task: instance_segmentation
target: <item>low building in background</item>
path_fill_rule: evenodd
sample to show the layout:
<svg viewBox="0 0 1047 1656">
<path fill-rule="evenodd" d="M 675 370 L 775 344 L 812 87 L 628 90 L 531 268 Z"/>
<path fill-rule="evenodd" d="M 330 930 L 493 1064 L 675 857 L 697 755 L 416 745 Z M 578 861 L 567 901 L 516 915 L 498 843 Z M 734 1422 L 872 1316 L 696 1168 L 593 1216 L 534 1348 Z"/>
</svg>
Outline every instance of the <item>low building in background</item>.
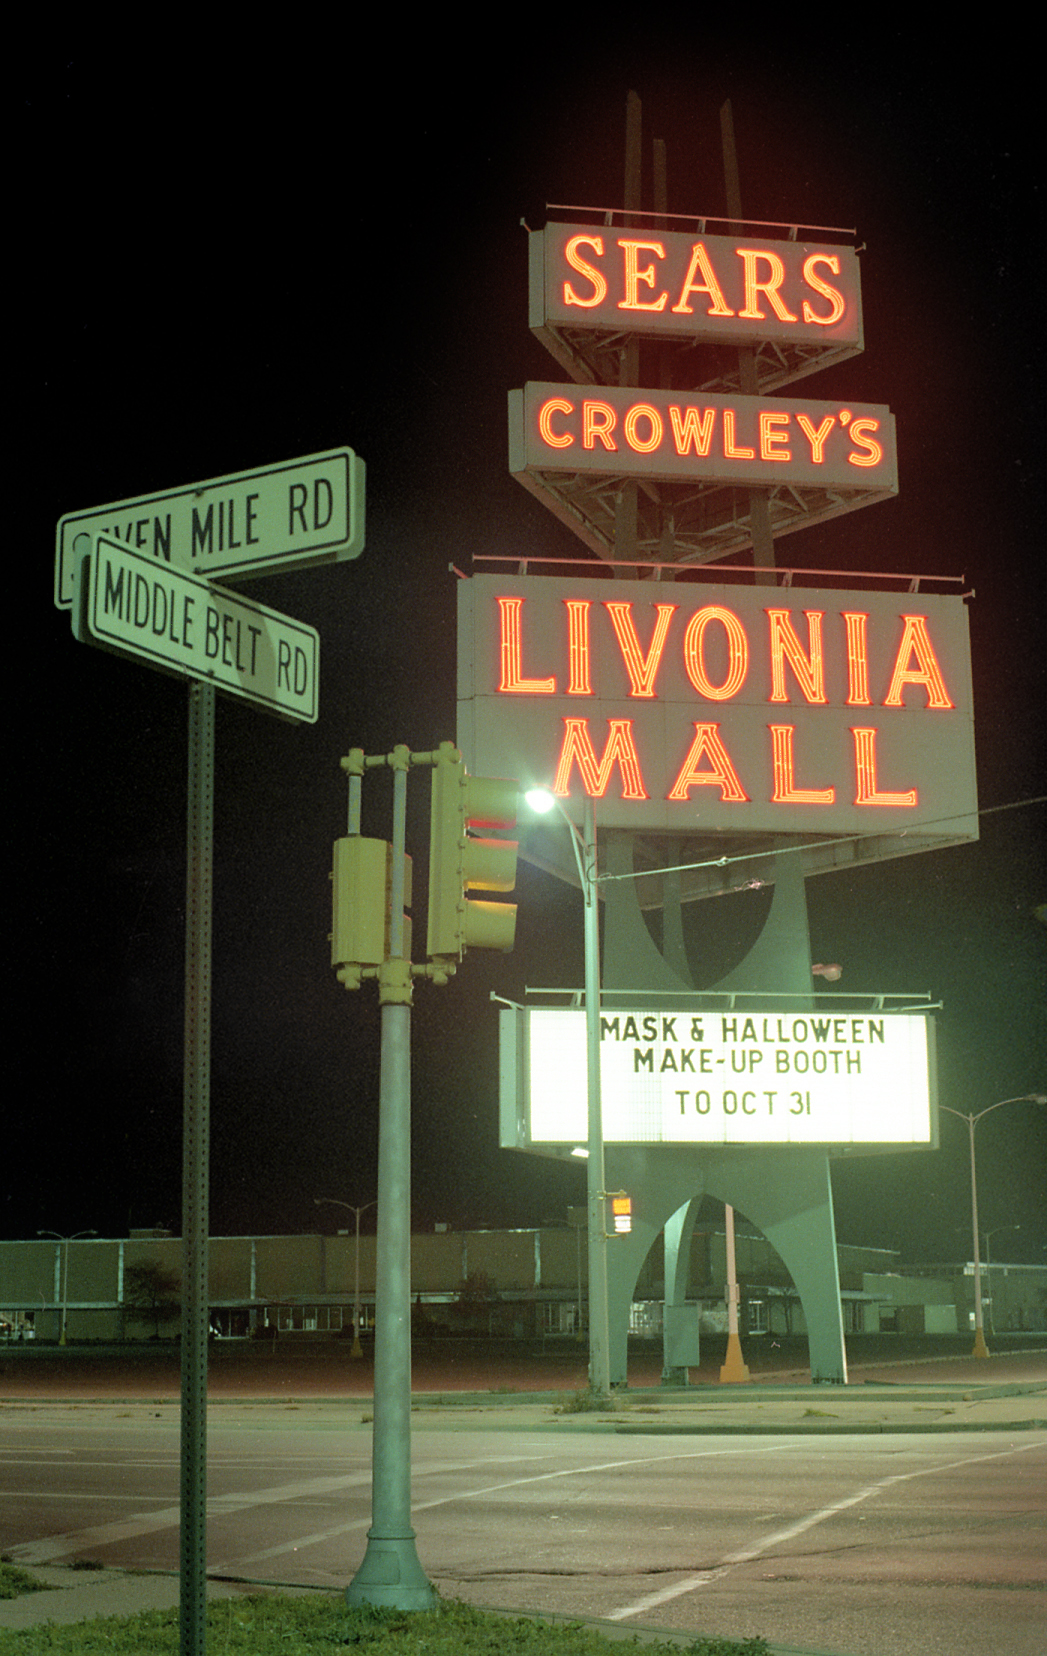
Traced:
<svg viewBox="0 0 1047 1656">
<path fill-rule="evenodd" d="M 455 1231 L 444 1226 L 411 1237 L 412 1320 L 416 1336 L 436 1339 L 456 1335 L 527 1339 L 572 1336 L 586 1326 L 587 1240 L 584 1225 L 527 1229 Z M 124 1239 L 0 1241 L 0 1339 L 58 1343 L 64 1316 L 68 1343 L 144 1341 L 175 1337 L 182 1240 L 164 1230 L 136 1231 Z M 356 1236 L 311 1235 L 215 1237 L 210 1240 L 210 1314 L 214 1337 L 324 1339 L 352 1333 L 355 1300 Z M 973 1328 L 973 1266 L 967 1262 L 906 1267 L 892 1251 L 840 1244 L 837 1253 L 846 1333 L 964 1334 Z M 743 1334 L 802 1335 L 807 1331 L 799 1296 L 777 1254 L 763 1236 L 739 1234 L 735 1239 Z M 981 1273 L 987 1327 L 999 1334 L 1047 1328 L 1047 1267 L 995 1262 Z M 724 1233 L 697 1229 L 692 1237 L 688 1299 L 698 1305 L 700 1326 L 708 1334 L 726 1331 Z M 661 1238 L 653 1245 L 638 1279 L 630 1322 L 633 1337 L 662 1339 L 664 1291 Z M 375 1236 L 360 1237 L 361 1333 L 374 1328 Z M 155 1284 L 156 1303 L 142 1304 L 142 1277 Z"/>
</svg>

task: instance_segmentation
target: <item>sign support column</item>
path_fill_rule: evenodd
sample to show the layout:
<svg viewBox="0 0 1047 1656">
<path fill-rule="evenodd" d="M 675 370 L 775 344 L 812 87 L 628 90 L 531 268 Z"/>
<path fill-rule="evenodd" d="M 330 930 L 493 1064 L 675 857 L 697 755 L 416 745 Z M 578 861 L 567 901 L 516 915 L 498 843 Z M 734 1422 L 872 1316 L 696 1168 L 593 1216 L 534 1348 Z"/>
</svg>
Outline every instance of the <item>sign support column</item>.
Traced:
<svg viewBox="0 0 1047 1656">
<path fill-rule="evenodd" d="M 210 684 L 194 683 L 189 686 L 188 775 L 182 1233 L 181 1453 L 180 1608 L 180 1656 L 204 1656 L 206 1645 L 206 1434 L 208 1319 L 209 1118 L 215 690 Z"/>
</svg>

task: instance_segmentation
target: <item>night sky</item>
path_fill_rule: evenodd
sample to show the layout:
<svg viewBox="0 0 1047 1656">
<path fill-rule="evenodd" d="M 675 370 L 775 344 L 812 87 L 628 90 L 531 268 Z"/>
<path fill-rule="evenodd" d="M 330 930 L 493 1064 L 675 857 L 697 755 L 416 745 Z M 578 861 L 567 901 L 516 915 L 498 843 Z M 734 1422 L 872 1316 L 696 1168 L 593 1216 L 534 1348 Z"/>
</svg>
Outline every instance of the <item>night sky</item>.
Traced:
<svg viewBox="0 0 1047 1656">
<path fill-rule="evenodd" d="M 332 1229 L 341 1221 L 316 1195 L 362 1204 L 375 1195 L 379 1012 L 375 990 L 346 994 L 328 965 L 330 845 L 345 825 L 344 752 L 430 749 L 455 735 L 455 575 L 477 552 L 579 557 L 583 547 L 508 475 L 506 390 L 564 375 L 527 329 L 525 229 L 544 224 L 546 203 L 621 204 L 626 93 L 643 100 L 646 206 L 652 138 L 667 141 L 670 210 L 725 214 L 718 107 L 732 98 L 745 212 L 753 219 L 856 227 L 861 253 L 866 352 L 802 384 L 801 395 L 888 404 L 897 418 L 900 496 L 791 538 L 780 560 L 822 568 L 965 574 L 971 615 L 982 836 L 980 843 L 808 882 L 813 958 L 843 963 L 842 991 L 927 991 L 940 1000 L 941 1102 L 964 1112 L 1047 1087 L 1043 430 L 1043 195 L 1032 66 L 983 41 L 920 47 L 898 33 L 804 48 L 698 31 L 601 47 L 529 18 L 498 51 L 438 33 L 365 37 L 318 26 L 266 47 L 206 40 L 123 56 L 69 45 L 10 71 L 18 122 L 9 180 L 17 302 L 11 310 L 17 561 L 32 649 L 13 644 L 10 864 L 13 1087 L 4 1106 L 0 1236 L 180 1224 L 186 757 L 186 685 L 77 643 L 51 600 L 55 520 L 64 512 L 348 444 L 368 462 L 367 547 L 357 562 L 231 585 L 321 631 L 321 719 L 307 727 L 219 698 L 216 784 L 211 1219 L 214 1235 Z M 414 1017 L 414 1227 L 557 1224 L 583 1195 L 583 1173 L 497 1149 L 497 1018 L 489 997 L 583 977 L 578 894 L 521 865 L 516 952 L 469 956 L 450 986 L 417 988 Z M 834 1173 L 839 1240 L 900 1249 L 909 1263 L 970 1255 L 967 1131 L 944 1115 L 940 1153 L 868 1158 Z M 1047 1239 L 1047 1110 L 1028 1104 L 999 1110 L 978 1128 L 980 1206 L 995 1257 L 1041 1264 Z M 699 905 L 713 963 L 725 969 L 741 955 L 761 899 L 758 893 Z M 423 894 L 429 781 L 417 770 L 409 782 L 409 847 Z M 366 785 L 364 831 L 387 837 L 391 788 L 382 772 Z"/>
</svg>

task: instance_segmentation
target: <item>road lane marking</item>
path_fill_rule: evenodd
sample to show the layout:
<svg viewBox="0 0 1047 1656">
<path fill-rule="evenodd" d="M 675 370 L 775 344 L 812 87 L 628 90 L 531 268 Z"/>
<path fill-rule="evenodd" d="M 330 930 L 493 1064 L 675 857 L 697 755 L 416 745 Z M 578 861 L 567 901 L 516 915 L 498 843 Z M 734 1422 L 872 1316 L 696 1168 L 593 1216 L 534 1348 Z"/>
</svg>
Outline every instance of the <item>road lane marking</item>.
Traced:
<svg viewBox="0 0 1047 1656">
<path fill-rule="evenodd" d="M 843 1497 L 811 1513 L 756 1543 L 725 1555 L 718 1566 L 692 1574 L 685 1579 L 606 1614 L 606 1620 L 619 1621 L 640 1615 L 724 1576 L 739 1564 L 752 1562 L 774 1548 L 895 1485 L 935 1473 L 942 1473 L 1044 1447 L 1042 1443 L 1021 1445 L 1014 1448 L 896 1474 L 879 1480 L 850 1496 Z"/>
<path fill-rule="evenodd" d="M 180 1509 L 176 1504 L 154 1512 L 43 1538 L 5 1549 L 17 1563 L 42 1565 L 71 1552 L 107 1545 L 180 1525 Z M 359 1473 L 308 1479 L 247 1493 L 236 1493 L 212 1498 L 207 1501 L 208 1519 L 229 1515 L 276 1502 L 291 1501 L 304 1495 L 335 1492 L 370 1482 L 370 1468 Z"/>
<path fill-rule="evenodd" d="M 459 1490 L 428 1501 L 411 1502 L 412 1515 L 442 1506 L 480 1498 L 508 1490 L 547 1481 L 656 1463 L 667 1460 L 718 1458 L 726 1455 L 771 1453 L 794 1445 L 761 1445 L 755 1448 L 743 1448 L 733 1444 L 722 1449 L 691 1452 L 682 1456 L 671 1452 L 613 1461 L 594 1465 L 587 1464 L 554 1470 L 463 1491 Z M 213 1567 L 218 1574 L 324 1543 L 369 1526 L 372 1519 L 366 1516 L 244 1556 Z M 456 1470 L 475 1470 L 476 1462 L 472 1461 L 457 1467 L 427 1467 L 423 1475 Z"/>
</svg>

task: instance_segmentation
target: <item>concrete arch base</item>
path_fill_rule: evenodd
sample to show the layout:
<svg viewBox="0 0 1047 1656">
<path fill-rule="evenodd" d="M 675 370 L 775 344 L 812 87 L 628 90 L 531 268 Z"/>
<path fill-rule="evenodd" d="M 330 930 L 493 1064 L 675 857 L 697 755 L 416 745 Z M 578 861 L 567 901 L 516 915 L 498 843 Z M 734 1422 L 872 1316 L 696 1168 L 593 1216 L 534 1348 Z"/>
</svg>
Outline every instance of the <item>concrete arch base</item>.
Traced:
<svg viewBox="0 0 1047 1656">
<path fill-rule="evenodd" d="M 706 1193 L 735 1207 L 760 1229 L 781 1257 L 799 1293 L 808 1329 L 812 1382 L 845 1385 L 847 1374 L 829 1163 L 824 1151 L 799 1147 L 701 1149 L 607 1145 L 605 1152 L 607 1189 L 627 1189 L 634 1197 L 633 1231 L 608 1244 L 610 1383 L 626 1385 L 629 1312 L 641 1267 L 658 1233 L 666 1230 L 665 1301 L 680 1306 L 686 1298 L 689 1244 L 698 1202 Z M 638 905 L 633 882 L 627 878 L 605 885 L 604 982 L 607 989 L 678 992 L 693 987 L 682 937 L 678 892 L 667 879 L 663 953 L 656 948 Z M 762 933 L 742 964 L 716 987 L 808 994 L 812 981 L 803 875 L 797 858 L 783 854 L 766 870 L 776 886 L 771 910 Z M 610 833 L 603 842 L 608 872 L 621 876 L 631 873 L 634 858 L 631 835 Z"/>
<path fill-rule="evenodd" d="M 630 1308 L 640 1270 L 660 1230 L 666 1229 L 665 1299 L 668 1304 L 682 1304 L 686 1296 L 687 1257 L 698 1202 L 705 1193 L 731 1204 L 756 1225 L 779 1254 L 797 1289 L 807 1321 L 812 1383 L 846 1384 L 847 1374 L 828 1157 L 822 1152 L 781 1146 L 770 1152 L 748 1151 L 702 1152 L 609 1146 L 605 1151 L 608 1186 L 638 1193 L 630 1235 L 616 1238 L 608 1247 L 610 1374 L 612 1386 L 627 1383 L 627 1340 Z"/>
</svg>

